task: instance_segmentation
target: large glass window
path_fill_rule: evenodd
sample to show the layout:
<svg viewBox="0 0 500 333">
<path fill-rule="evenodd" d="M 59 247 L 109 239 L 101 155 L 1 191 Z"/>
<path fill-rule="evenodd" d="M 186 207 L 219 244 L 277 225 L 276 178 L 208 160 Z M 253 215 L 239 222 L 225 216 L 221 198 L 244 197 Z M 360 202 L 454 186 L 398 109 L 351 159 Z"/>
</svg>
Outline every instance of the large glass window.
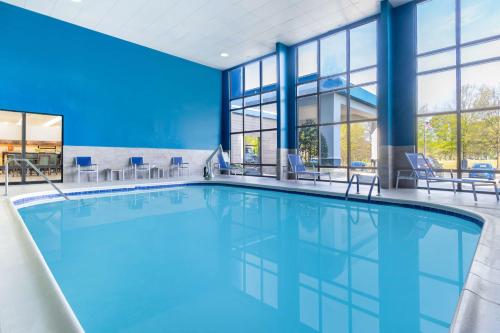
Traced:
<svg viewBox="0 0 500 333">
<path fill-rule="evenodd" d="M 230 114 L 231 132 L 230 155 L 231 163 L 241 165 L 244 169 L 246 175 L 265 176 L 276 176 L 277 144 L 277 108 L 276 99 L 277 77 L 276 56 L 273 55 L 240 67 L 230 71 Z M 245 96 L 241 99 L 243 92 Z M 233 93 L 233 90 L 240 93 Z"/>
<path fill-rule="evenodd" d="M 418 151 L 424 153 L 435 168 L 443 172 L 453 171 L 462 177 L 491 178 L 500 178 L 499 170 L 500 124 L 499 112 L 500 102 L 500 29 L 497 23 L 500 16 L 500 8 L 496 0 L 428 0 L 417 5 L 417 63 L 418 99 L 417 119 Z"/>
<path fill-rule="evenodd" d="M 372 21 L 372 22 L 355 28 L 350 30 L 350 69 L 353 70 L 376 65 L 377 61 L 377 21 Z"/>
<path fill-rule="evenodd" d="M 496 35 L 500 35 L 500 26 L 499 22 L 500 16 L 500 8 L 498 0 L 461 0 L 461 42 L 464 43 L 470 42 Z"/>
<path fill-rule="evenodd" d="M 372 21 L 365 24 L 337 32 L 310 43 L 298 46 L 297 51 L 297 132 L 299 153 L 308 169 L 329 172 L 334 180 L 346 181 L 351 171 L 359 173 L 372 173 L 376 171 L 378 157 L 377 128 L 377 21 Z"/>
<path fill-rule="evenodd" d="M 27 159 L 40 170 L 50 179 L 54 181 L 62 181 L 62 116 L 18 112 L 4 111 L 0 110 L 0 150 L 1 154 L 0 167 L 0 174 L 5 175 L 7 159 Z M 17 183 L 36 182 L 44 180 L 33 169 L 23 162 L 17 164 L 13 162 L 9 164 L 9 176 L 10 182 Z M 3 182 L 4 178 L 2 176 L 0 182 Z"/>
<path fill-rule="evenodd" d="M 318 70 L 317 56 L 318 48 L 318 43 L 316 41 L 300 46 L 298 50 L 298 73 L 299 77 L 303 77 L 318 73 L 317 72 Z"/>
<path fill-rule="evenodd" d="M 439 49 L 441 49 L 455 45 L 455 0 L 430 0 L 418 4 L 417 11 L 417 52 L 420 54 Z"/>
<path fill-rule="evenodd" d="M 342 31 L 323 39 L 320 41 L 321 49 L 320 57 L 321 61 L 321 76 L 327 76 L 335 74 L 342 73 L 346 72 L 346 61 L 347 57 L 346 46 L 346 32 Z"/>
</svg>

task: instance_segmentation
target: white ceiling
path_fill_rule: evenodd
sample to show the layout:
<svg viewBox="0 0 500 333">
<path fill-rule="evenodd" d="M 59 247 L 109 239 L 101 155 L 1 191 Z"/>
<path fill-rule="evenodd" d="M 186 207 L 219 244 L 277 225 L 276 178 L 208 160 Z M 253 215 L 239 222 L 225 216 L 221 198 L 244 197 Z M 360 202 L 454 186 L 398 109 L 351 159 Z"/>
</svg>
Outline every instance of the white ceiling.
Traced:
<svg viewBox="0 0 500 333">
<path fill-rule="evenodd" d="M 8 3 L 144 46 L 220 69 L 224 69 L 272 52 L 275 48 L 275 43 L 279 41 L 289 45 L 294 44 L 330 30 L 378 13 L 380 9 L 380 0 L 82 0 L 78 2 L 74 0 L 2 0 Z M 391 0 L 392 5 L 399 5 L 412 0 Z M 221 51 L 229 53 L 229 57 L 225 58 L 220 56 Z"/>
</svg>

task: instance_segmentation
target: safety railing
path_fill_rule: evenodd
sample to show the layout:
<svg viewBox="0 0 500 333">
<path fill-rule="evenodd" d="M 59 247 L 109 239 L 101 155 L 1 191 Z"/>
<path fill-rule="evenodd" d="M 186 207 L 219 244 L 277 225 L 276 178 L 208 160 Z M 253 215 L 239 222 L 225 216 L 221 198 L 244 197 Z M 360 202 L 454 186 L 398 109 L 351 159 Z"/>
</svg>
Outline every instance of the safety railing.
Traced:
<svg viewBox="0 0 500 333">
<path fill-rule="evenodd" d="M 9 195 L 8 194 L 9 182 L 9 166 L 11 162 L 16 163 L 20 168 L 24 168 L 23 167 L 20 162 L 24 162 L 30 167 L 49 184 L 63 197 L 67 200 L 70 200 L 68 196 L 57 187 L 44 173 L 29 160 L 27 159 L 26 159 L 11 158 L 6 160 L 4 172 L 5 174 L 5 196 Z"/>
<path fill-rule="evenodd" d="M 345 199 L 348 200 L 349 196 L 349 191 L 355 179 L 356 181 L 356 187 L 357 191 L 356 194 L 360 194 L 360 185 L 370 185 L 370 187 L 368 195 L 368 201 L 370 201 L 375 183 L 376 181 L 377 189 L 377 196 L 380 196 L 380 179 L 378 175 L 367 175 L 353 174 L 350 179 L 345 195 Z M 365 177 L 370 179 L 370 181 L 368 182 L 363 182 L 359 179 L 365 178 Z"/>
</svg>

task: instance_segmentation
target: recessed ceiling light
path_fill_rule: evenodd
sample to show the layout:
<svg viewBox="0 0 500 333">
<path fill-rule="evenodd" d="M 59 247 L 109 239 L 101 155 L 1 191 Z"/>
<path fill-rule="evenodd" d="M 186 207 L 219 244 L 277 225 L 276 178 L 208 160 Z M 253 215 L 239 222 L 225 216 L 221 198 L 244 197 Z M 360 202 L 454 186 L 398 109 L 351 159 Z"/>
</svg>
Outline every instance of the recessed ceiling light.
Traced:
<svg viewBox="0 0 500 333">
<path fill-rule="evenodd" d="M 55 117 L 50 120 L 49 120 L 43 124 L 41 125 L 44 127 L 49 127 L 58 123 L 61 122 L 62 118 L 60 117 Z"/>
<path fill-rule="evenodd" d="M 224 52 L 220 53 L 220 56 L 223 57 L 227 57 L 230 55 L 228 53 Z"/>
<path fill-rule="evenodd" d="M 79 3 L 83 1 L 81 0 L 70 0 L 75 3 Z"/>
</svg>

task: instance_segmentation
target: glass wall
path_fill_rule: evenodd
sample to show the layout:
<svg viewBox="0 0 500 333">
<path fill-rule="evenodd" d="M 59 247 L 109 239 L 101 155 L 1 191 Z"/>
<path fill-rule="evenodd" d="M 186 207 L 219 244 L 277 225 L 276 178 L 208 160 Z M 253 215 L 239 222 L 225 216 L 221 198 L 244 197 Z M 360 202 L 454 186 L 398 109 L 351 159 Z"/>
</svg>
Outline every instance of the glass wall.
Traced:
<svg viewBox="0 0 500 333">
<path fill-rule="evenodd" d="M 62 116 L 6 111 L 0 111 L 0 151 L 2 155 L 0 163 L 0 171 L 2 175 L 0 182 L 4 183 L 5 169 L 7 158 L 11 159 L 16 158 L 20 159 L 24 158 L 28 159 L 46 175 L 52 180 L 57 181 L 62 181 Z M 22 163 L 19 164 L 9 163 L 9 178 L 11 182 L 17 183 L 43 181 L 42 177 L 36 174 L 33 169 Z"/>
<path fill-rule="evenodd" d="M 418 151 L 425 154 L 434 166 L 443 172 L 453 171 L 462 177 L 487 178 L 491 179 L 499 178 L 500 154 L 500 29 L 497 21 L 500 16 L 500 7 L 497 0 L 428 0 L 417 5 L 417 73 L 418 89 L 417 96 Z"/>
<path fill-rule="evenodd" d="M 242 165 L 245 171 L 245 175 L 268 176 L 276 176 L 277 150 L 277 106 L 276 101 L 277 75 L 276 56 L 273 55 L 237 68 L 230 71 L 230 130 L 231 134 L 230 145 L 230 155 L 231 163 Z"/>
<path fill-rule="evenodd" d="M 346 181 L 351 170 L 360 173 L 372 173 L 376 171 L 378 157 L 377 132 L 377 20 L 365 24 L 337 32 L 317 40 L 301 45 L 297 48 L 297 120 L 298 150 L 306 166 L 312 170 L 330 171 L 333 180 Z"/>
</svg>

